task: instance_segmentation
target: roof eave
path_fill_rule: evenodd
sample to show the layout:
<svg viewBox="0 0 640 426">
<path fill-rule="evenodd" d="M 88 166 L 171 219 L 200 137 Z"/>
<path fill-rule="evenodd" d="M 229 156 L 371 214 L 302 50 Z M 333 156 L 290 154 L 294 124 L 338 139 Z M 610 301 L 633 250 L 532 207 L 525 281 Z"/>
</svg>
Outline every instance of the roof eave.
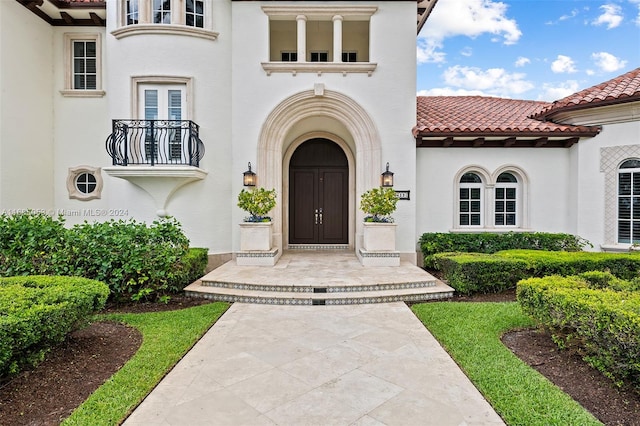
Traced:
<svg viewBox="0 0 640 426">
<path fill-rule="evenodd" d="M 426 21 L 430 15 L 438 0 L 417 0 L 417 34 L 419 34 Z"/>
</svg>

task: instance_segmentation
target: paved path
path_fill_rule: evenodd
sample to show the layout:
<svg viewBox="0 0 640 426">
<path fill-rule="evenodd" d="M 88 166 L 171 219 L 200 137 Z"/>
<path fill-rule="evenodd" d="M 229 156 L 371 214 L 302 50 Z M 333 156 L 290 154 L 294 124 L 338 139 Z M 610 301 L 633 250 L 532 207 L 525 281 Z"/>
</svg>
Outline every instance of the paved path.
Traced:
<svg viewBox="0 0 640 426">
<path fill-rule="evenodd" d="M 363 425 L 496 425 L 504 423 L 447 354 L 403 302 L 384 304 L 340 306 L 285 306 L 234 304 L 166 377 L 125 422 L 126 426 L 149 425 Z"/>
</svg>

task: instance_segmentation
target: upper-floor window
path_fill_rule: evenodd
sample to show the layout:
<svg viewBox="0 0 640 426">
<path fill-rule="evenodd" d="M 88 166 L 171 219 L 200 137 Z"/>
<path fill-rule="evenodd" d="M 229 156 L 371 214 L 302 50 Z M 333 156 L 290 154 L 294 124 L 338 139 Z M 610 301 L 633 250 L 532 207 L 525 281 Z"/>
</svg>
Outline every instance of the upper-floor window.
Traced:
<svg viewBox="0 0 640 426">
<path fill-rule="evenodd" d="M 99 34 L 85 33 L 64 33 L 64 52 L 65 74 L 64 89 L 60 92 L 65 96 L 80 96 L 85 97 L 100 96 L 104 95 L 101 85 L 101 43 Z"/>
<path fill-rule="evenodd" d="M 152 22 L 158 24 L 171 24 L 171 0 L 152 0 Z"/>
<path fill-rule="evenodd" d="M 138 34 L 153 34 L 164 33 L 176 35 L 186 35 L 215 40 L 219 34 L 212 31 L 211 9 L 213 5 L 213 0 L 119 0 L 119 27 L 110 33 L 117 38 Z"/>
<path fill-rule="evenodd" d="M 186 25 L 200 28 L 204 28 L 204 1 L 200 0 L 186 0 Z"/>
<path fill-rule="evenodd" d="M 265 5 L 261 7 L 269 18 L 269 34 L 266 35 L 269 41 L 269 61 L 261 64 L 267 73 L 276 72 L 338 72 L 342 73 L 359 72 L 372 74 L 377 64 L 370 62 L 370 18 L 378 9 L 374 6 L 354 6 L 344 7 L 329 5 L 294 6 L 290 5 Z M 285 56 L 282 52 L 290 52 Z M 292 52 L 296 53 L 295 58 Z"/>
<path fill-rule="evenodd" d="M 640 159 L 629 159 L 620 164 L 618 175 L 618 204 L 617 237 L 618 243 L 624 243 L 629 244 L 640 243 Z"/>
<path fill-rule="evenodd" d="M 73 90 L 93 90 L 97 89 L 97 44 L 95 40 L 72 40 L 73 48 Z"/>
<path fill-rule="evenodd" d="M 137 24 L 139 21 L 139 0 L 126 0 L 125 5 L 125 21 L 127 25 Z"/>
<path fill-rule="evenodd" d="M 327 62 L 328 60 L 328 52 L 323 52 L 319 51 L 317 52 L 311 52 L 310 55 L 310 61 L 313 62 Z"/>
</svg>

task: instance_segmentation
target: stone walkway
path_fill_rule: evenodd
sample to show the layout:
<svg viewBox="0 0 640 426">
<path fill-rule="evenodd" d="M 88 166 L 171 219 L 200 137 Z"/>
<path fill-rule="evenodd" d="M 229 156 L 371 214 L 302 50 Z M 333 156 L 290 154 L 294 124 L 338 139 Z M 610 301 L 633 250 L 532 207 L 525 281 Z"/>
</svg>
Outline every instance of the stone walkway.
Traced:
<svg viewBox="0 0 640 426">
<path fill-rule="evenodd" d="M 234 304 L 164 379 L 123 424 L 128 426 L 145 425 L 324 425 L 496 425 L 504 423 L 447 354 L 403 302 L 385 304 L 340 306 L 285 306 Z"/>
</svg>

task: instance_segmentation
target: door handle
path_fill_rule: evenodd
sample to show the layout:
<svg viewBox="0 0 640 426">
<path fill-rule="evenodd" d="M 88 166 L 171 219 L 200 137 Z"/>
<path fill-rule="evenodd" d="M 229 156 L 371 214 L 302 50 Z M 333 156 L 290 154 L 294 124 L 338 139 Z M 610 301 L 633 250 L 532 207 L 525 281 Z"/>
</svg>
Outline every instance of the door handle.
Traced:
<svg viewBox="0 0 640 426">
<path fill-rule="evenodd" d="M 315 209 L 315 225 L 318 225 L 318 217 L 319 219 L 318 213 L 318 209 Z"/>
<path fill-rule="evenodd" d="M 324 224 L 323 223 L 323 209 L 321 208 L 319 209 L 319 213 L 320 225 Z"/>
</svg>

